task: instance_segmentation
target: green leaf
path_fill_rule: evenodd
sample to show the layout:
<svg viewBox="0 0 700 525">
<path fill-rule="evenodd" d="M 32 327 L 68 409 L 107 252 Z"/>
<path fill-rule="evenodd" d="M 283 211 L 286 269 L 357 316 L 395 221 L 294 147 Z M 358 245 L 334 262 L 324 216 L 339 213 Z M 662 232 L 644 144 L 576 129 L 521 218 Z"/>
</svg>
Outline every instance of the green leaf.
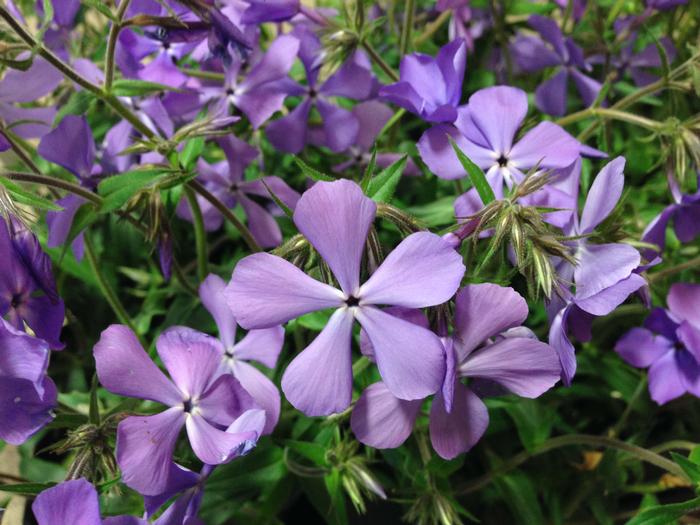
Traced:
<svg viewBox="0 0 700 525">
<path fill-rule="evenodd" d="M 326 454 L 326 447 L 316 443 L 293 440 L 285 440 L 284 443 L 286 447 L 304 457 L 320 467 L 327 467 Z"/>
<path fill-rule="evenodd" d="M 279 198 L 270 187 L 265 180 L 265 178 L 260 178 L 261 181 L 270 195 L 272 199 L 279 208 L 284 212 L 287 217 L 292 218 L 293 214 L 292 210 Z"/>
<path fill-rule="evenodd" d="M 9 179 L 5 177 L 0 177 L 0 182 L 5 188 L 9 194 L 12 200 L 20 204 L 31 206 L 38 209 L 54 211 L 61 211 L 63 208 L 57 205 L 53 202 L 45 198 L 35 195 Z"/>
<path fill-rule="evenodd" d="M 129 97 L 134 96 L 143 96 L 158 93 L 164 91 L 180 91 L 179 89 L 166 85 L 154 82 L 132 79 L 118 79 L 113 82 L 112 89 L 112 94 L 116 96 L 125 96 Z"/>
<path fill-rule="evenodd" d="M 116 17 L 103 1 L 105 0 L 80 0 L 82 4 L 96 9 L 105 16 L 111 20 L 116 21 Z"/>
<path fill-rule="evenodd" d="M 407 155 L 404 156 L 383 170 L 375 177 L 370 180 L 367 189 L 367 195 L 377 202 L 389 202 L 393 196 L 406 164 L 407 160 Z"/>
<path fill-rule="evenodd" d="M 194 167 L 197 160 L 203 151 L 205 142 L 203 137 L 197 137 L 187 141 L 180 155 L 180 163 L 187 169 L 191 169 Z"/>
<path fill-rule="evenodd" d="M 98 214 L 93 204 L 87 203 L 81 206 L 76 212 L 73 218 L 69 232 L 64 243 L 61 258 L 65 255 L 66 250 L 70 246 L 77 236 L 98 219 Z"/>
<path fill-rule="evenodd" d="M 465 155 L 451 137 L 449 137 L 450 142 L 458 158 L 468 175 L 472 184 L 476 189 L 484 206 L 487 205 L 495 200 L 495 195 L 482 170 Z"/>
<path fill-rule="evenodd" d="M 363 192 L 367 194 L 367 190 L 375 169 L 376 165 L 376 160 L 377 150 L 375 145 L 372 150 L 372 154 L 369 162 L 364 172 L 362 180 L 360 185 Z"/>
<path fill-rule="evenodd" d="M 294 156 L 294 161 L 304 174 L 314 180 L 319 181 L 326 181 L 331 182 L 336 180 L 336 179 L 315 169 L 308 165 L 298 157 Z"/>
<path fill-rule="evenodd" d="M 671 456 L 673 460 L 677 463 L 694 483 L 700 483 L 700 466 L 695 463 L 689 459 L 675 452 L 671 452 Z"/>
<path fill-rule="evenodd" d="M 5 492 L 31 496 L 35 496 L 41 492 L 56 485 L 56 483 L 50 482 L 48 483 L 29 483 L 7 484 L 0 484 L 0 492 Z"/>
<path fill-rule="evenodd" d="M 122 206 L 137 193 L 151 184 L 159 180 L 168 173 L 161 169 L 142 169 L 127 172 L 104 179 L 98 186 L 98 193 L 105 199 L 100 207 L 100 212 L 103 213 L 114 211 Z"/>
<path fill-rule="evenodd" d="M 682 517 L 687 514 L 700 508 L 700 497 L 698 497 L 684 502 L 658 506 L 644 510 L 628 521 L 625 525 L 667 525 L 677 519 Z"/>
<path fill-rule="evenodd" d="M 55 127 L 66 115 L 84 115 L 93 103 L 97 100 L 94 94 L 86 90 L 83 90 L 72 93 L 67 102 L 61 106 L 55 117 L 53 123 Z"/>
</svg>

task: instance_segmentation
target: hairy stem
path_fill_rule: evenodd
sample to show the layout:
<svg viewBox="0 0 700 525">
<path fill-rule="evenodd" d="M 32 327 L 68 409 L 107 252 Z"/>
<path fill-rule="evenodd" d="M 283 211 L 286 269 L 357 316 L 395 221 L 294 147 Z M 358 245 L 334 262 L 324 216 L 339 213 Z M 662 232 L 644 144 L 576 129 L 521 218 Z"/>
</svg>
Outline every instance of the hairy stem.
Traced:
<svg viewBox="0 0 700 525">
<path fill-rule="evenodd" d="M 452 10 L 446 10 L 441 13 L 436 19 L 425 26 L 425 30 L 415 39 L 414 44 L 417 46 L 423 43 L 429 39 L 434 33 L 440 29 L 445 22 L 449 19 L 452 14 Z"/>
<path fill-rule="evenodd" d="M 652 283 L 681 272 L 685 270 L 696 268 L 700 268 L 700 256 L 694 258 L 674 266 L 666 268 L 660 271 L 653 273 L 647 275 L 649 282 Z"/>
<path fill-rule="evenodd" d="M 105 67 L 105 83 L 104 87 L 107 92 L 111 91 L 115 69 L 115 53 L 117 40 L 122 27 L 123 18 L 131 0 L 122 0 L 118 7 L 116 15 L 116 21 L 112 23 L 108 38 Z"/>
<path fill-rule="evenodd" d="M 185 187 L 185 195 L 191 210 L 193 220 L 195 236 L 195 241 L 197 256 L 197 266 L 198 276 L 201 282 L 208 276 L 208 255 L 206 234 L 201 209 L 193 190 L 189 187 Z"/>
<path fill-rule="evenodd" d="M 399 77 L 397 73 L 383 60 L 376 50 L 372 47 L 370 43 L 365 39 L 362 43 L 362 47 L 368 54 L 373 62 L 382 69 L 387 76 L 394 82 L 399 81 Z"/>
<path fill-rule="evenodd" d="M 96 194 L 88 190 L 77 184 L 61 179 L 50 177 L 35 173 L 11 172 L 7 172 L 2 175 L 12 180 L 23 182 L 39 184 L 44 185 L 50 188 L 54 188 L 63 190 L 81 197 L 86 200 L 98 205 L 102 204 L 102 198 Z"/>
<path fill-rule="evenodd" d="M 406 0 L 405 5 L 404 15 L 399 47 L 400 51 L 400 56 L 404 56 L 408 51 L 411 44 L 411 38 L 413 30 L 415 14 L 415 0 Z"/>
</svg>

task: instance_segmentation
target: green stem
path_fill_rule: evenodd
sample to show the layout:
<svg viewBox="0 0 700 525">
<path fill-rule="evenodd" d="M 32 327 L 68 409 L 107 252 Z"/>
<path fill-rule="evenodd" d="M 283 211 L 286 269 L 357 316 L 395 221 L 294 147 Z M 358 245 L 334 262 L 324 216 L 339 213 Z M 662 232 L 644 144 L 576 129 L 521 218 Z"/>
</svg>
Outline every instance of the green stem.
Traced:
<svg viewBox="0 0 700 525">
<path fill-rule="evenodd" d="M 13 172 L 7 172 L 2 175 L 12 180 L 37 184 L 41 184 L 51 188 L 57 188 L 72 193 L 85 199 L 99 206 L 102 202 L 102 198 L 96 194 L 88 190 L 77 184 L 60 179 L 33 173 Z"/>
<path fill-rule="evenodd" d="M 362 47 L 368 54 L 373 62 L 379 66 L 387 75 L 393 82 L 398 82 L 399 78 L 398 74 L 385 62 L 377 52 L 365 38 L 362 43 Z"/>
<path fill-rule="evenodd" d="M 607 435 L 611 438 L 614 438 L 618 436 L 626 423 L 633 410 L 635 405 L 645 390 L 647 384 L 647 380 L 646 376 L 642 376 L 632 396 L 623 413 L 615 425 L 610 430 Z"/>
<path fill-rule="evenodd" d="M 575 434 L 551 438 L 543 443 L 533 451 L 523 451 L 517 454 L 498 467 L 462 487 L 460 494 L 467 494 L 478 490 L 486 486 L 499 477 L 516 468 L 531 458 L 561 447 L 577 445 L 612 448 L 631 454 L 640 459 L 684 479 L 688 479 L 686 473 L 675 463 L 652 451 L 617 439 L 593 435 Z"/>
<path fill-rule="evenodd" d="M 119 5 L 116 15 L 116 21 L 113 22 L 109 32 L 105 66 L 105 83 L 104 85 L 105 91 L 110 92 L 111 90 L 114 77 L 115 67 L 115 53 L 118 36 L 123 26 L 122 25 L 124 15 L 129 5 L 131 0 L 122 0 Z"/>
<path fill-rule="evenodd" d="M 561 126 L 565 126 L 574 122 L 591 117 L 600 117 L 604 118 L 624 121 L 652 130 L 658 129 L 659 123 L 631 113 L 621 111 L 613 107 L 609 108 L 591 107 L 561 118 L 556 120 L 555 123 Z"/>
<path fill-rule="evenodd" d="M 647 274 L 647 277 L 650 283 L 653 283 L 662 279 L 670 276 L 685 270 L 691 269 L 695 267 L 700 268 L 700 255 L 683 263 L 670 267 L 666 268 L 662 270 L 651 274 Z"/>
<path fill-rule="evenodd" d="M 400 39 L 400 56 L 404 56 L 408 51 L 411 44 L 411 37 L 414 25 L 415 9 L 415 0 L 406 0 L 405 5 L 403 24 Z"/>
<path fill-rule="evenodd" d="M 452 10 L 446 10 L 441 13 L 435 20 L 425 26 L 425 31 L 415 39 L 414 44 L 417 46 L 428 40 L 435 32 L 439 30 L 442 25 L 448 20 L 452 14 Z"/>
<path fill-rule="evenodd" d="M 94 248 L 88 234 L 85 232 L 84 239 L 85 252 L 90 266 L 96 278 L 99 287 L 103 295 L 111 307 L 116 316 L 121 323 L 129 327 L 135 334 L 137 333 L 134 325 L 124 307 L 121 303 L 118 297 L 109 284 L 101 271 L 100 266 L 95 254 Z"/>
<path fill-rule="evenodd" d="M 189 187 L 185 187 L 184 191 L 191 210 L 193 220 L 195 235 L 195 241 L 197 256 L 197 264 L 198 276 L 201 282 L 207 277 L 208 273 L 207 241 L 201 209 L 193 190 Z"/>
<path fill-rule="evenodd" d="M 235 215 L 229 208 L 212 194 L 196 180 L 192 180 L 187 184 L 191 188 L 216 208 L 225 218 L 231 222 L 241 235 L 251 251 L 256 252 L 262 251 L 249 230 Z"/>
</svg>

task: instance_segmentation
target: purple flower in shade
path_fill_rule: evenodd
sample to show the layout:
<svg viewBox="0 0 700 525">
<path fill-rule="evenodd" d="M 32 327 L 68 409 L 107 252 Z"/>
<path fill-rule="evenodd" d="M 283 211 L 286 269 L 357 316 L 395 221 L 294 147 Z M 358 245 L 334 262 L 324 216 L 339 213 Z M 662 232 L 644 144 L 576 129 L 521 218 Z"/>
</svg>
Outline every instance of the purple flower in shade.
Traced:
<svg viewBox="0 0 700 525">
<path fill-rule="evenodd" d="M 543 169 L 563 168 L 572 164 L 579 156 L 585 147 L 560 127 L 548 121 L 540 123 L 523 135 L 521 139 L 514 143 L 516 135 L 527 113 L 528 106 L 526 93 L 519 89 L 506 86 L 498 86 L 479 90 L 471 96 L 467 105 L 460 107 L 454 125 L 437 124 L 424 133 L 417 146 L 422 159 L 432 171 L 441 178 L 452 179 L 466 177 L 466 172 L 458 159 L 448 139 L 450 135 L 463 152 L 486 173 L 486 177 L 498 198 L 503 197 L 503 185 L 510 187 L 522 181 L 527 170 L 539 165 Z"/>
<path fill-rule="evenodd" d="M 555 0 L 555 3 L 563 10 L 569 9 L 569 4 L 573 5 L 571 14 L 574 20 L 576 21 L 580 20 L 583 16 L 585 12 L 587 5 L 587 0 Z"/>
<path fill-rule="evenodd" d="M 46 341 L 52 349 L 61 350 L 65 345 L 59 340 L 65 313 L 64 303 L 58 295 L 51 269 L 51 261 L 43 251 L 36 237 L 21 223 L 15 219 L 5 220 L 0 219 L 0 293 L 0 317 L 7 319 L 17 330 L 24 330 L 25 324 L 40 338 Z"/>
<path fill-rule="evenodd" d="M 216 101 L 217 113 L 228 114 L 229 105 L 239 108 L 249 119 L 253 127 L 257 128 L 283 107 L 290 81 L 287 76 L 296 58 L 299 48 L 299 40 L 290 35 L 282 35 L 273 41 L 267 51 L 242 79 L 240 78 L 243 61 L 234 61 L 226 68 L 224 86 L 204 87 L 200 89 L 202 101 Z"/>
<path fill-rule="evenodd" d="M 247 181 L 243 179 L 245 167 L 259 155 L 258 150 L 232 135 L 230 135 L 218 141 L 228 160 L 211 165 L 200 159 L 198 163 L 199 178 L 207 189 L 211 192 L 228 207 L 233 208 L 239 203 L 246 213 L 250 230 L 257 242 L 264 247 L 276 247 L 282 242 L 282 233 L 272 213 L 279 210 L 272 200 L 266 184 L 275 195 L 293 210 L 300 195 L 288 186 L 283 180 L 275 176 L 267 176 L 259 179 Z M 219 229 L 223 222 L 223 216 L 208 202 L 198 196 L 206 230 L 211 231 Z M 192 220 L 191 211 L 187 202 L 182 200 L 177 209 L 178 216 L 187 220 Z M 269 208 L 264 207 L 255 200 L 259 198 L 270 199 Z"/>
<path fill-rule="evenodd" d="M 666 232 L 669 222 L 673 222 L 674 231 L 679 240 L 684 243 L 691 242 L 700 235 L 700 192 L 690 195 L 674 195 L 675 202 L 667 207 L 657 216 L 651 222 L 644 231 L 642 238 L 644 242 L 653 243 L 659 247 L 659 251 L 649 249 L 644 252 L 645 257 L 650 260 L 663 251 L 665 247 Z"/>
<path fill-rule="evenodd" d="M 296 15 L 300 9 L 300 0 L 244 0 L 249 5 L 243 13 L 241 20 L 242 24 L 258 24 L 266 22 L 280 22 L 288 20 Z"/>
<path fill-rule="evenodd" d="M 464 39 L 458 38 L 441 48 L 437 56 L 433 57 L 418 53 L 411 54 L 403 58 L 400 65 L 400 81 L 383 87 L 379 91 L 379 95 L 383 100 L 391 102 L 417 115 L 427 122 L 450 123 L 455 121 L 462 92 L 462 85 L 466 68 L 467 45 Z"/>
<path fill-rule="evenodd" d="M 539 15 L 532 15 L 528 20 L 529 25 L 539 33 L 541 38 L 519 34 L 511 45 L 511 53 L 518 67 L 525 73 L 536 72 L 549 67 L 557 67 L 554 75 L 539 86 L 535 92 L 536 105 L 541 111 L 553 115 L 560 116 L 566 114 L 567 90 L 568 81 L 571 77 L 585 105 L 590 106 L 595 100 L 603 85 L 581 71 L 589 72 L 593 69 L 584 57 L 582 49 L 570 38 L 565 38 L 555 21 Z"/>
<path fill-rule="evenodd" d="M 453 336 L 442 339 L 447 363 L 444 384 L 433 400 L 430 415 L 430 434 L 433 447 L 442 458 L 451 459 L 473 447 L 485 432 L 489 420 L 487 408 L 477 393 L 506 391 L 528 398 L 537 397 L 553 386 L 559 379 L 561 370 L 556 351 L 548 345 L 539 341 L 526 329 L 520 326 L 527 316 L 528 308 L 524 299 L 511 288 L 486 283 L 466 286 L 457 292 Z M 395 448 L 401 445 L 410 435 L 422 405 L 422 400 L 407 401 L 396 398 L 383 382 L 378 382 L 366 389 L 357 401 L 351 417 L 351 426 L 359 441 L 376 448 Z M 427 328 L 427 319 L 419 311 L 393 311 L 394 314 Z M 467 387 L 461 378 L 470 378 L 471 384 Z"/>
<path fill-rule="evenodd" d="M 474 41 L 481 36 L 490 24 L 488 20 L 486 10 L 470 7 L 470 0 L 437 0 L 435 7 L 436 10 L 442 12 L 450 10 L 452 13 L 448 28 L 448 37 L 451 41 L 458 38 L 464 39 L 469 51 L 473 51 L 474 47 Z"/>
<path fill-rule="evenodd" d="M 371 150 L 377 137 L 384 126 L 389 120 L 393 114 L 392 110 L 384 104 L 375 100 L 370 100 L 356 105 L 351 111 L 359 123 L 359 131 L 355 143 L 349 147 L 345 154 L 351 158 L 333 167 L 333 172 L 343 172 L 354 166 L 364 168 L 369 162 L 371 158 Z M 381 168 L 387 167 L 400 159 L 402 155 L 398 153 L 377 153 L 376 160 L 376 165 Z M 404 175 L 420 175 L 420 171 L 412 160 L 408 157 Z"/>
<path fill-rule="evenodd" d="M 687 0 L 646 0 L 647 9 L 666 10 L 674 9 L 676 7 L 687 4 Z"/>
<path fill-rule="evenodd" d="M 221 371 L 233 375 L 266 413 L 265 434 L 271 433 L 278 421 L 280 410 L 280 396 L 277 388 L 272 381 L 248 361 L 255 361 L 269 368 L 274 369 L 284 341 L 284 329 L 280 326 L 256 330 L 252 330 L 238 342 L 235 341 L 237 325 L 236 321 L 226 301 L 224 291 L 227 285 L 222 278 L 212 274 L 203 281 L 199 289 L 199 295 L 203 304 L 215 320 L 219 331 L 219 338 L 224 349 Z"/>
<path fill-rule="evenodd" d="M 39 57 L 35 57 L 29 69 L 25 71 L 13 70 L 6 71 L 0 83 L 0 118 L 3 122 L 5 127 L 9 128 L 21 138 L 38 138 L 49 131 L 56 112 L 55 107 L 26 107 L 17 105 L 36 101 L 54 91 L 62 80 L 62 75 L 46 61 Z"/>
<path fill-rule="evenodd" d="M 338 152 L 344 151 L 355 142 L 359 129 L 359 123 L 351 112 L 330 102 L 330 97 L 341 97 L 358 100 L 368 99 L 376 87 L 376 80 L 372 73 L 370 63 L 365 55 L 357 51 L 330 77 L 320 85 L 318 79 L 320 67 L 321 45 L 317 36 L 304 26 L 297 26 L 292 33 L 300 41 L 299 56 L 306 72 L 307 86 L 303 86 L 291 80 L 287 82 L 287 95 L 301 97 L 300 103 L 287 115 L 269 123 L 266 129 L 267 137 L 274 146 L 281 151 L 291 153 L 299 153 L 307 143 L 326 146 L 332 151 Z M 321 128 L 309 126 L 308 121 L 312 107 L 317 109 L 322 121 Z"/>
<path fill-rule="evenodd" d="M 201 505 L 205 483 L 216 467 L 211 465 L 204 465 L 199 474 L 191 471 L 177 464 L 177 469 L 169 479 L 166 489 L 160 495 L 144 497 L 144 503 L 147 515 L 151 517 L 166 503 L 174 497 L 177 497 L 173 502 L 160 516 L 154 523 L 158 525 L 191 525 L 200 524 L 199 520 L 194 521 Z M 260 436 L 265 425 L 265 415 L 263 410 L 253 409 L 246 411 L 233 422 L 227 431 L 232 433 L 253 432 L 256 436 Z M 251 450 L 256 445 L 257 439 L 249 441 L 239 455 L 243 455 Z"/>
<path fill-rule="evenodd" d="M 85 118 L 67 114 L 61 121 L 57 127 L 43 137 L 37 149 L 38 154 L 45 159 L 61 166 L 77 177 L 81 185 L 94 191 L 98 180 L 97 176 L 101 171 L 98 165 L 94 165 L 95 157 L 95 146 L 92 132 Z M 81 197 L 72 194 L 58 200 L 57 204 L 63 208 L 61 211 L 49 211 L 46 218 L 49 232 L 47 246 L 52 247 L 62 246 L 67 239 L 75 215 L 78 210 L 87 201 Z M 76 257 L 79 261 L 84 254 L 83 236 L 82 231 L 73 241 L 72 248 Z"/>
<path fill-rule="evenodd" d="M 94 349 L 98 377 L 105 388 L 115 394 L 160 402 L 169 407 L 163 412 L 149 416 L 131 416 L 120 422 L 117 433 L 117 459 L 124 483 L 146 496 L 160 494 L 167 486 L 168 478 L 177 468 L 171 460 L 179 433 L 184 425 L 192 448 L 199 459 L 206 464 L 219 464 L 229 461 L 244 449 L 247 441 L 257 439 L 256 433 L 227 433 L 224 429 L 246 410 L 254 407 L 253 400 L 232 375 L 218 373 L 224 349 L 217 339 L 185 327 L 173 327 L 162 333 L 156 342 L 156 350 L 173 380 L 168 379 L 151 360 L 141 346 L 133 332 L 123 325 L 112 325 L 104 331 Z"/>
<path fill-rule="evenodd" d="M 331 308 L 335 309 L 328 323 L 314 341 L 291 362 L 282 378 L 282 388 L 288 400 L 306 415 L 317 416 L 340 412 L 349 406 L 352 394 L 351 336 L 354 318 L 358 320 L 372 342 L 379 371 L 388 388 L 398 397 L 404 399 L 420 399 L 437 391 L 444 375 L 444 357 L 439 339 L 430 331 L 383 312 L 374 305 L 390 305 L 419 308 L 438 305 L 448 300 L 457 289 L 465 270 L 461 259 L 448 242 L 429 232 L 415 233 L 402 240 L 364 284 L 360 285 L 360 271 L 363 248 L 376 213 L 376 204 L 364 195 L 358 185 L 348 180 L 332 182 L 319 182 L 303 194 L 294 213 L 294 223 L 328 265 L 339 284 L 340 290 L 315 280 L 284 259 L 267 253 L 252 254 L 238 262 L 226 291 L 227 300 L 238 323 L 248 329 L 270 328 L 310 312 Z"/>
<path fill-rule="evenodd" d="M 597 176 L 588 193 L 580 219 L 574 214 L 572 223 L 564 229 L 564 234 L 581 238 L 571 242 L 571 249 L 577 262 L 575 266 L 562 259 L 556 266 L 559 279 L 563 283 L 574 283 L 575 294 L 563 285 L 548 306 L 550 317 L 549 343 L 558 351 L 562 364 L 562 381 L 568 385 L 575 374 L 576 364 L 574 348 L 568 337 L 569 329 L 581 341 L 590 340 L 590 327 L 593 317 L 607 315 L 620 305 L 631 294 L 647 283 L 637 272 L 641 258 L 639 252 L 630 245 L 618 243 L 594 244 L 587 239 L 615 208 L 621 196 L 624 184 L 624 174 L 625 158 L 617 157 L 607 164 Z M 574 173 L 575 187 L 578 188 L 581 161 L 577 161 Z"/>
<path fill-rule="evenodd" d="M 18 330 L 0 317 L 0 440 L 15 445 L 22 444 L 32 435 L 53 419 L 52 409 L 56 406 L 57 392 L 54 384 L 46 374 L 50 352 L 46 342 Z"/>
<path fill-rule="evenodd" d="M 617 342 L 615 349 L 626 362 L 637 368 L 649 368 L 648 374 L 649 388 L 652 399 L 660 405 L 688 393 L 700 397 L 700 284 L 675 283 L 671 288 L 667 299 L 668 309 L 655 308 L 645 322 L 643 328 L 634 328 L 628 332 Z"/>
</svg>

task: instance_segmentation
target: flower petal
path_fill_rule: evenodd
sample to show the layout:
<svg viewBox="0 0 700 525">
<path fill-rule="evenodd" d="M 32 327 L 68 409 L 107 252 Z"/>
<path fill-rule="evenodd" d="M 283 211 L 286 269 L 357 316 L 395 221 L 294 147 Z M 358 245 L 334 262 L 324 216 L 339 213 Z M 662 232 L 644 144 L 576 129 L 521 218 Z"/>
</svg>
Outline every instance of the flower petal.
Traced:
<svg viewBox="0 0 700 525">
<path fill-rule="evenodd" d="M 512 142 L 527 113 L 528 105 L 526 93 L 520 89 L 507 86 L 495 86 L 476 91 L 469 99 L 468 105 L 470 117 L 486 139 L 494 152 L 498 155 L 507 153 L 511 150 Z"/>
<path fill-rule="evenodd" d="M 458 288 L 465 271 L 461 255 L 446 241 L 440 236 L 427 232 L 417 232 L 406 237 L 386 258 L 380 266 L 360 288 L 359 292 L 360 304 L 381 304 L 401 306 L 409 308 L 419 308 L 438 305 L 450 299 Z"/>
<path fill-rule="evenodd" d="M 230 374 L 226 373 L 217 378 L 196 403 L 196 411 L 210 423 L 222 426 L 230 425 L 234 420 L 247 410 L 258 407 L 251 395 L 236 378 Z"/>
<path fill-rule="evenodd" d="M 589 233 L 607 217 L 613 210 L 617 204 L 621 196 L 624 184 L 624 176 L 625 158 L 620 156 L 609 162 L 600 172 L 592 184 L 587 196 L 585 205 L 581 216 L 580 229 L 580 233 Z"/>
<path fill-rule="evenodd" d="M 535 91 L 535 99 L 536 105 L 542 112 L 556 116 L 563 116 L 566 112 L 568 73 L 566 69 L 561 69 L 558 73 L 539 85 Z"/>
<path fill-rule="evenodd" d="M 256 361 L 270 368 L 274 368 L 283 345 L 284 341 L 284 329 L 280 326 L 276 326 L 269 328 L 249 331 L 247 335 L 233 347 L 233 356 L 238 361 Z"/>
<path fill-rule="evenodd" d="M 540 123 L 526 133 L 513 147 L 508 157 L 515 167 L 525 171 L 539 164 L 540 168 L 564 168 L 569 166 L 578 158 L 581 146 L 578 141 L 558 125 L 546 121 Z"/>
<path fill-rule="evenodd" d="M 635 327 L 630 330 L 618 340 L 615 346 L 615 351 L 629 364 L 638 368 L 645 368 L 650 366 L 667 352 L 673 348 L 673 342 L 662 336 L 654 334 L 649 330 L 643 328 Z"/>
<path fill-rule="evenodd" d="M 247 441 L 257 440 L 257 433 L 253 431 L 230 433 L 216 428 L 207 422 L 203 417 L 196 415 L 189 415 L 186 420 L 186 427 L 189 440 L 194 452 L 201 461 L 209 465 L 216 465 L 224 463 L 239 453 L 239 449 L 245 446 Z"/>
<path fill-rule="evenodd" d="M 89 177 L 91 173 L 95 155 L 94 141 L 92 132 L 85 118 L 74 115 L 66 115 L 55 129 L 43 136 L 37 150 L 40 156 L 63 167 L 78 177 L 83 178 Z"/>
<path fill-rule="evenodd" d="M 292 360 L 282 378 L 282 389 L 289 402 L 296 408 L 309 416 L 323 416 L 343 411 L 350 405 L 352 394 L 352 371 L 351 340 L 353 317 L 350 309 L 342 308 L 335 311 L 324 328 L 311 344 Z"/>
<path fill-rule="evenodd" d="M 421 400 L 408 401 L 399 399 L 392 394 L 383 382 L 377 382 L 366 388 L 357 401 L 351 415 L 351 427 L 354 434 L 361 443 L 379 449 L 396 448 L 403 444 L 412 431 L 422 404 Z"/>
<path fill-rule="evenodd" d="M 270 328 L 307 313 L 328 308 L 341 306 L 344 300 L 342 292 L 328 285 L 319 282 L 306 275 L 294 265 L 279 257 L 265 253 L 257 253 L 244 258 L 235 267 L 232 278 L 225 291 L 227 301 L 237 321 L 246 329 Z"/>
<path fill-rule="evenodd" d="M 182 401 L 182 395 L 177 388 L 160 370 L 148 356 L 141 346 L 136 336 L 128 327 L 121 325 L 112 325 L 103 331 L 100 338 L 93 351 L 96 363 L 97 374 L 101 384 L 110 392 L 120 395 L 156 401 L 172 406 L 179 405 Z"/>
<path fill-rule="evenodd" d="M 576 285 L 576 299 L 587 299 L 629 277 L 633 271 L 638 267 L 641 259 L 639 252 L 630 245 L 618 243 L 602 244 L 584 243 L 578 251 L 578 263 L 574 270 L 574 277 Z"/>
<path fill-rule="evenodd" d="M 348 295 L 356 294 L 359 285 L 360 265 L 367 234 L 376 214 L 376 204 L 364 194 L 357 184 L 348 180 L 339 180 L 334 182 L 319 182 L 304 193 L 298 202 L 294 214 L 294 221 L 300 231 L 310 242 L 328 264 L 339 283 L 342 290 Z"/>
<path fill-rule="evenodd" d="M 277 423 L 279 418 L 281 401 L 279 391 L 272 381 L 260 371 L 251 365 L 242 361 L 234 360 L 232 367 L 233 374 L 240 382 L 243 387 L 252 397 L 255 401 L 265 413 L 264 433 L 268 434 L 272 432 Z"/>
<path fill-rule="evenodd" d="M 686 393 L 686 383 L 683 376 L 682 363 L 677 357 L 681 352 L 671 350 L 655 361 L 650 368 L 648 373 L 649 391 L 652 399 L 660 405 L 662 405 L 681 396 Z"/>
<path fill-rule="evenodd" d="M 671 286 L 668 296 L 667 301 L 669 309 L 674 316 L 681 320 L 686 320 L 700 328 L 700 285 L 696 284 L 682 283 L 676 283 Z"/>
<path fill-rule="evenodd" d="M 468 388 L 458 382 L 455 386 L 452 410 L 449 414 L 445 410 L 441 394 L 436 395 L 431 408 L 429 429 L 433 447 L 440 457 L 450 460 L 472 448 L 481 438 L 487 429 L 489 421 L 488 411 L 482 400 Z"/>
<path fill-rule="evenodd" d="M 224 293 L 226 286 L 225 281 L 220 277 L 214 274 L 210 274 L 201 284 L 198 291 L 200 300 L 204 306 L 214 319 L 218 329 L 220 339 L 226 350 L 232 349 L 235 342 L 236 327 L 237 327 L 235 319 L 226 301 Z"/>
<path fill-rule="evenodd" d="M 443 347 L 438 337 L 427 329 L 386 313 L 374 307 L 361 307 L 356 309 L 355 315 L 372 343 L 375 359 L 384 383 L 395 396 L 406 400 L 421 399 L 435 392 L 441 387 L 445 372 L 445 360 Z"/>
<path fill-rule="evenodd" d="M 13 445 L 20 445 L 54 418 L 52 411 L 56 406 L 57 396 L 56 387 L 50 378 L 44 377 L 40 385 L 28 380 L 3 376 L 0 380 L 0 440 Z"/>
<path fill-rule="evenodd" d="M 78 525 L 101 525 L 98 493 L 91 483 L 82 478 L 64 482 L 43 491 L 38 495 L 32 505 L 32 510 L 39 525 L 63 525 L 67 524 Z"/>
<path fill-rule="evenodd" d="M 629 295 L 647 285 L 647 281 L 639 274 L 633 273 L 628 277 L 609 287 L 604 289 L 598 293 L 584 299 L 575 299 L 576 306 L 587 313 L 597 316 L 603 316 L 610 313 L 627 299 Z"/>
</svg>

